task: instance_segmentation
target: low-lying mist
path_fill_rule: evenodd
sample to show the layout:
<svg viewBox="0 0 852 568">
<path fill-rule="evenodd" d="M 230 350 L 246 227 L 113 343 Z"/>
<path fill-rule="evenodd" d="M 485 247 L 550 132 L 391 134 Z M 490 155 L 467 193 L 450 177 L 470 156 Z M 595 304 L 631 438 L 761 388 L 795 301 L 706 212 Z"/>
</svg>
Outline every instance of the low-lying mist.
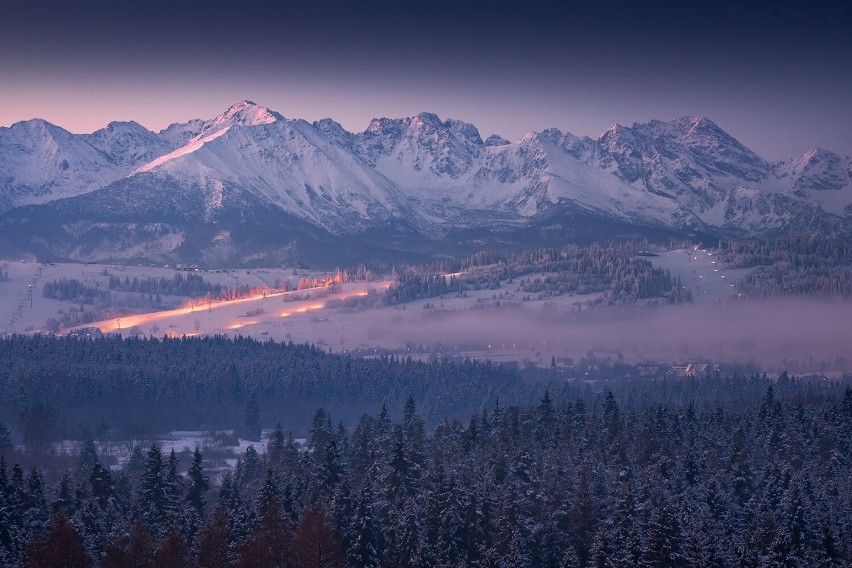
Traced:
<svg viewBox="0 0 852 568">
<path fill-rule="evenodd" d="M 496 356 L 529 353 L 544 356 L 579 358 L 593 352 L 599 356 L 622 354 L 627 363 L 651 360 L 670 363 L 706 359 L 716 362 L 754 363 L 769 371 L 785 369 L 807 371 L 848 369 L 852 356 L 852 301 L 821 299 L 769 299 L 704 305 L 596 307 L 577 311 L 549 304 L 543 306 L 478 309 L 461 312 L 445 312 L 430 310 L 409 310 L 392 322 L 376 322 L 370 326 L 370 336 L 376 343 L 405 341 L 425 345 L 482 345 Z"/>
</svg>

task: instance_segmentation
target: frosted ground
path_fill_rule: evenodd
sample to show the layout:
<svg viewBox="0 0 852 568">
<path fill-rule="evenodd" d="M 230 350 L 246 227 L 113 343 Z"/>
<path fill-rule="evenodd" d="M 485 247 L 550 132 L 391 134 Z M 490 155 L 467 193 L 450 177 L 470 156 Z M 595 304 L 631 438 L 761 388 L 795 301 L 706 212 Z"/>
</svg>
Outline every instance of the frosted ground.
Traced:
<svg viewBox="0 0 852 568">
<path fill-rule="evenodd" d="M 260 441 L 254 441 L 241 438 L 231 430 L 206 431 L 183 430 L 170 432 L 164 435 L 112 440 L 100 440 L 95 443 L 99 458 L 113 469 L 118 469 L 126 465 L 134 448 L 138 447 L 145 454 L 154 442 L 161 447 L 163 454 L 167 457 L 173 450 L 178 458 L 178 470 L 186 472 L 192 460 L 192 455 L 196 447 L 203 453 L 205 472 L 218 475 L 234 468 L 239 458 L 252 446 L 259 454 L 266 453 L 270 440 L 274 433 L 273 429 L 263 429 Z M 57 454 L 74 457 L 81 453 L 83 442 L 76 440 L 64 440 L 53 444 L 53 449 Z M 306 438 L 294 438 L 293 441 L 298 449 L 304 449 L 307 444 Z M 26 446 L 20 445 L 18 449 L 23 452 Z"/>
</svg>

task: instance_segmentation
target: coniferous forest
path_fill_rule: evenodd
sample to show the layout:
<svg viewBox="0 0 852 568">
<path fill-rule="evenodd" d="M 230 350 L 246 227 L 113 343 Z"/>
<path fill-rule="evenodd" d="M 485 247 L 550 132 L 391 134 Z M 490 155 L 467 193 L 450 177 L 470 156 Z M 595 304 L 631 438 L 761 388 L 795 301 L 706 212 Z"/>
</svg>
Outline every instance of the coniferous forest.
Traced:
<svg viewBox="0 0 852 568">
<path fill-rule="evenodd" d="M 346 381 L 362 395 L 364 413 L 352 420 L 315 405 L 303 445 L 283 425 L 273 429 L 264 451 L 250 446 L 227 473 L 208 468 L 201 450 L 182 460 L 153 443 L 118 467 L 107 467 L 93 442 L 82 443 L 74 462 L 64 469 L 27 467 L 4 460 L 0 469 L 0 564 L 7 566 L 577 566 L 849 566 L 852 558 L 852 392 L 847 379 L 838 381 L 756 376 L 530 384 L 507 369 L 487 364 L 421 363 L 386 358 L 354 359 L 296 346 L 210 339 L 169 341 L 14 338 L 5 341 L 3 364 L 4 421 L 18 403 L 22 429 L 40 422 L 71 428 L 63 417 L 81 412 L 70 401 L 152 405 L 175 397 L 161 367 L 178 376 L 183 372 L 170 352 L 201 353 L 212 366 L 200 369 L 183 404 L 211 404 L 198 394 L 228 375 L 247 393 L 238 406 L 267 426 L 289 419 L 273 402 L 312 387 L 314 400 L 332 402 Z M 438 419 L 436 392 L 457 404 Z M 293 366 L 302 382 L 268 381 Z M 38 360 L 62 363 L 62 374 L 51 374 Z M 233 393 L 210 387 L 220 405 Z M 1 443 L 9 457 L 22 455 Z M 261 358 L 252 349 L 268 349 Z"/>
</svg>

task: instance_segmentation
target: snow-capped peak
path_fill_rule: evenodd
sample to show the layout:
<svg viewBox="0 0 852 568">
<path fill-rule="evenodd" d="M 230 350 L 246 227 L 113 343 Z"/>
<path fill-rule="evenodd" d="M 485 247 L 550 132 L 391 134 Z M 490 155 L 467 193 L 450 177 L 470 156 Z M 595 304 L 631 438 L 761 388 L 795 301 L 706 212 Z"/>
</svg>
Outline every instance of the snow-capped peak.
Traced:
<svg viewBox="0 0 852 568">
<path fill-rule="evenodd" d="M 412 117 L 412 124 L 417 127 L 425 125 L 429 125 L 435 128 L 440 128 L 444 126 L 439 117 L 434 113 L 424 111 Z"/>
<path fill-rule="evenodd" d="M 808 193 L 812 190 L 820 191 L 829 190 L 840 190 L 849 185 L 850 179 L 848 168 L 848 162 L 835 153 L 820 147 L 814 147 L 801 156 L 797 158 L 774 164 L 775 173 L 779 178 L 789 180 L 791 191 Z"/>
<path fill-rule="evenodd" d="M 600 136 L 599 140 L 603 143 L 611 145 L 622 143 L 633 143 L 635 140 L 634 130 L 639 124 L 634 124 L 632 128 L 615 123 Z"/>
<path fill-rule="evenodd" d="M 248 100 L 244 100 L 234 104 L 230 107 L 224 113 L 213 120 L 214 123 L 220 123 L 227 122 L 231 125 L 251 125 L 266 124 L 278 121 L 283 119 L 282 115 L 267 108 L 258 105 L 252 101 Z"/>
<path fill-rule="evenodd" d="M 195 152 L 207 143 L 223 135 L 233 127 L 242 126 L 258 126 L 284 120 L 283 116 L 265 107 L 260 106 L 249 100 L 244 100 L 230 106 L 224 113 L 209 121 L 205 122 L 199 133 L 195 136 L 185 145 L 140 167 L 133 172 L 134 174 L 147 171 L 185 155 Z"/>
<path fill-rule="evenodd" d="M 285 119 L 282 115 L 267 108 L 259 105 L 249 100 L 244 100 L 230 106 L 226 111 L 215 118 L 206 122 L 200 133 L 196 136 L 195 140 L 209 137 L 233 126 L 252 126 L 272 123 Z"/>
<path fill-rule="evenodd" d="M 147 131 L 144 127 L 134 120 L 128 121 L 110 121 L 104 129 L 111 132 L 113 131 L 122 130 Z"/>
<path fill-rule="evenodd" d="M 682 132 L 685 138 L 706 136 L 712 138 L 718 138 L 731 139 L 731 137 L 714 122 L 706 117 L 700 116 L 683 116 L 674 120 L 670 123 Z"/>
<path fill-rule="evenodd" d="M 496 146 L 502 146 L 511 144 L 510 141 L 497 134 L 493 134 L 485 140 L 484 145 L 489 147 Z"/>
<path fill-rule="evenodd" d="M 815 161 L 823 159 L 830 159 L 839 158 L 838 155 L 831 151 L 818 146 L 815 146 L 806 152 L 802 157 L 803 161 Z"/>
</svg>

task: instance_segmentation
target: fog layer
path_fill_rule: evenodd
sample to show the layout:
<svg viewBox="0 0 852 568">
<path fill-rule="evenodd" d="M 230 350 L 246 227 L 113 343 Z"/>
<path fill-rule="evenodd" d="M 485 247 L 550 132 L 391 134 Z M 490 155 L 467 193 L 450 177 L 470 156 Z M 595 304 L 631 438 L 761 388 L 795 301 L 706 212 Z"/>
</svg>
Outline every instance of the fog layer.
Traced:
<svg viewBox="0 0 852 568">
<path fill-rule="evenodd" d="M 676 362 L 704 359 L 720 362 L 754 362 L 768 369 L 812 365 L 852 356 L 852 301 L 810 299 L 781 299 L 777 300 L 730 302 L 713 305 L 647 306 L 593 308 L 578 312 L 547 305 L 531 309 L 517 308 L 480 309 L 463 312 L 442 312 L 411 310 L 391 324 L 379 321 L 370 326 L 370 338 L 377 343 L 392 343 L 404 339 L 413 343 L 427 345 L 439 343 L 449 347 L 479 344 L 492 351 L 496 357 L 525 352 L 574 358 L 582 357 L 592 351 L 599 355 L 622 353 L 627 362 L 645 361 Z"/>
</svg>

